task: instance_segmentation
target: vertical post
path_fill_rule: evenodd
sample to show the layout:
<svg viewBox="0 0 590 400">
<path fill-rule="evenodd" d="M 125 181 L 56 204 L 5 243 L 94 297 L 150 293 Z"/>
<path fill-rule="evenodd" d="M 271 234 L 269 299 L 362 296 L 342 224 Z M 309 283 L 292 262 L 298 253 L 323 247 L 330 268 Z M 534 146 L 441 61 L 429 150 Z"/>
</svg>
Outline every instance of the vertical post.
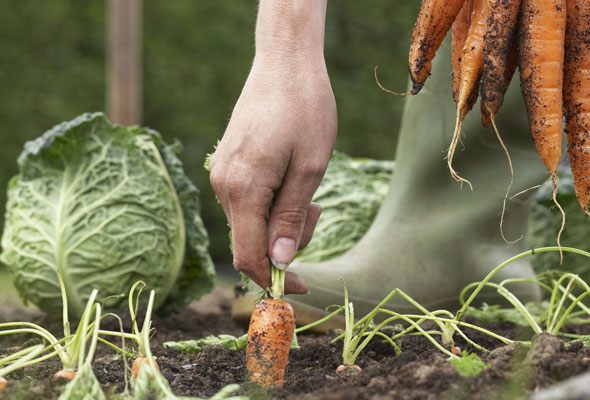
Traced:
<svg viewBox="0 0 590 400">
<path fill-rule="evenodd" d="M 107 114 L 113 122 L 125 125 L 132 125 L 141 123 L 141 84 L 142 78 L 141 57 L 142 29 L 141 25 L 142 15 L 142 0 L 108 0 L 107 23 L 108 36 L 107 49 Z"/>
</svg>

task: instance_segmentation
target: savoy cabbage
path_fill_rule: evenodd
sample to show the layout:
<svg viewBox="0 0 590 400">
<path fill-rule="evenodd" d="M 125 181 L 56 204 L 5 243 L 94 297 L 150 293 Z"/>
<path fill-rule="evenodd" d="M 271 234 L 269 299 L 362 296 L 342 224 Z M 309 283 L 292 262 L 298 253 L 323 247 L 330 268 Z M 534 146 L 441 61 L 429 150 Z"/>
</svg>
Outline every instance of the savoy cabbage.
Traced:
<svg viewBox="0 0 590 400">
<path fill-rule="evenodd" d="M 159 307 L 177 308 L 211 290 L 214 278 L 214 268 L 208 252 L 208 237 L 199 215 L 198 190 L 185 175 L 177 154 L 178 146 L 167 145 L 157 132 L 146 128 L 112 125 L 102 113 L 88 113 L 54 127 L 35 140 L 28 142 L 18 160 L 19 172 L 9 183 L 7 207 L 0 259 L 10 270 L 16 287 L 25 303 L 30 302 L 49 312 L 56 312 L 62 307 L 58 274 L 62 277 L 70 308 L 79 316 L 93 288 L 98 289 L 109 306 L 116 307 L 125 300 L 118 295 L 126 293 L 134 282 L 144 279 L 156 292 L 156 302 Z"/>
</svg>

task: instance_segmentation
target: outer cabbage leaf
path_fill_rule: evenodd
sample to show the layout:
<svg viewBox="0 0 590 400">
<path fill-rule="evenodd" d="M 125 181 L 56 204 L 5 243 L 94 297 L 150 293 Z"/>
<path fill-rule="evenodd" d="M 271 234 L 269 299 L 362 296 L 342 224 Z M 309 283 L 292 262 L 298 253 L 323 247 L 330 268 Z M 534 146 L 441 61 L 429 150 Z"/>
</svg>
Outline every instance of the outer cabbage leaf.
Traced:
<svg viewBox="0 0 590 400">
<path fill-rule="evenodd" d="M 156 305 L 161 305 L 169 298 L 169 304 L 182 305 L 193 295 L 199 295 L 211 288 L 214 274 L 212 264 L 206 249 L 208 240 L 198 213 L 197 190 L 183 174 L 181 164 L 171 147 L 165 144 L 158 133 L 148 129 L 123 127 L 111 124 L 102 113 L 82 115 L 71 121 L 59 124 L 35 140 L 28 142 L 18 160 L 19 173 L 9 184 L 7 207 L 0 259 L 11 271 L 15 285 L 25 303 L 30 302 L 49 312 L 56 312 L 62 307 L 57 271 L 61 272 L 71 309 L 79 315 L 92 289 L 97 288 L 109 306 L 116 306 L 125 299 L 116 296 L 126 292 L 135 281 L 144 280 L 156 291 Z"/>
<path fill-rule="evenodd" d="M 566 213 L 566 224 L 561 239 L 562 245 L 590 251 L 590 243 L 587 238 L 590 225 L 588 218 L 581 210 L 575 195 L 571 172 L 568 166 L 561 165 L 558 170 L 559 182 L 557 199 Z M 527 240 L 527 247 L 533 248 L 547 246 L 554 246 L 561 223 L 561 214 L 554 204 L 552 198 L 552 184 L 548 181 L 539 188 L 534 197 L 532 209 L 529 221 Z M 541 273 L 551 270 L 569 271 L 577 274 L 587 282 L 590 282 L 590 264 L 585 257 L 569 253 L 563 253 L 563 262 L 560 266 L 560 256 L 558 252 L 538 253 L 531 258 L 533 267 L 536 273 Z"/>
<path fill-rule="evenodd" d="M 388 191 L 394 167 L 394 162 L 352 158 L 342 152 L 334 152 L 324 178 L 314 196 L 313 201 L 319 203 L 322 207 L 322 213 L 316 226 L 313 238 L 306 248 L 298 253 L 297 260 L 303 262 L 312 262 L 326 260 L 337 256 L 345 252 L 361 239 L 371 225 L 382 202 Z"/>
</svg>

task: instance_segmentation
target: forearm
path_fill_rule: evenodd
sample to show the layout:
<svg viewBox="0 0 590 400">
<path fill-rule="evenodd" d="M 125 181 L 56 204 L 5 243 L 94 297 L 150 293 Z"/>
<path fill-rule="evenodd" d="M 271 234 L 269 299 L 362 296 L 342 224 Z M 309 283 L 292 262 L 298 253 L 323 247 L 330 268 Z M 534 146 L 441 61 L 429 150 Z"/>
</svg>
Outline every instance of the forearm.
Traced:
<svg viewBox="0 0 590 400">
<path fill-rule="evenodd" d="M 327 0 L 260 0 L 256 31 L 256 50 L 255 63 L 271 63 L 278 66 L 282 64 L 317 63 L 323 64 L 324 34 Z"/>
</svg>

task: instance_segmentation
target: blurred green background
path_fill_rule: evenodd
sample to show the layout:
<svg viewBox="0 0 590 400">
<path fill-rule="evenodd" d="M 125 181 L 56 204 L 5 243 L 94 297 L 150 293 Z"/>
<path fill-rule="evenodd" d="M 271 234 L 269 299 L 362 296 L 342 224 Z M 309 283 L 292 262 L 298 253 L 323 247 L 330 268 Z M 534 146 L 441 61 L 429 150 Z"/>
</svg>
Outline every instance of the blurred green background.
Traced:
<svg viewBox="0 0 590 400">
<path fill-rule="evenodd" d="M 202 166 L 204 158 L 222 134 L 250 67 L 252 57 L 257 0 L 143 0 L 143 124 L 158 130 L 168 139 L 178 138 L 186 145 L 183 156 L 186 170 L 202 191 L 203 217 L 211 236 L 211 253 L 217 263 L 226 264 L 232 261 L 228 249 L 227 230 L 221 209 L 217 205 Z M 0 99 L 0 214 L 4 214 L 5 189 L 8 179 L 16 173 L 16 159 L 25 141 L 34 138 L 55 124 L 84 112 L 105 109 L 105 65 L 106 1 L 53 0 L 45 1 L 0 0 L 0 85 L 2 92 Z M 373 76 L 373 66 L 380 65 L 380 79 L 387 86 L 401 91 L 406 85 L 406 58 L 411 26 L 420 2 L 381 0 L 364 1 L 338 0 L 329 3 L 326 33 L 326 58 L 339 108 L 339 136 L 336 148 L 353 155 L 380 158 L 392 158 L 404 99 L 388 95 L 377 88 Z"/>
</svg>

